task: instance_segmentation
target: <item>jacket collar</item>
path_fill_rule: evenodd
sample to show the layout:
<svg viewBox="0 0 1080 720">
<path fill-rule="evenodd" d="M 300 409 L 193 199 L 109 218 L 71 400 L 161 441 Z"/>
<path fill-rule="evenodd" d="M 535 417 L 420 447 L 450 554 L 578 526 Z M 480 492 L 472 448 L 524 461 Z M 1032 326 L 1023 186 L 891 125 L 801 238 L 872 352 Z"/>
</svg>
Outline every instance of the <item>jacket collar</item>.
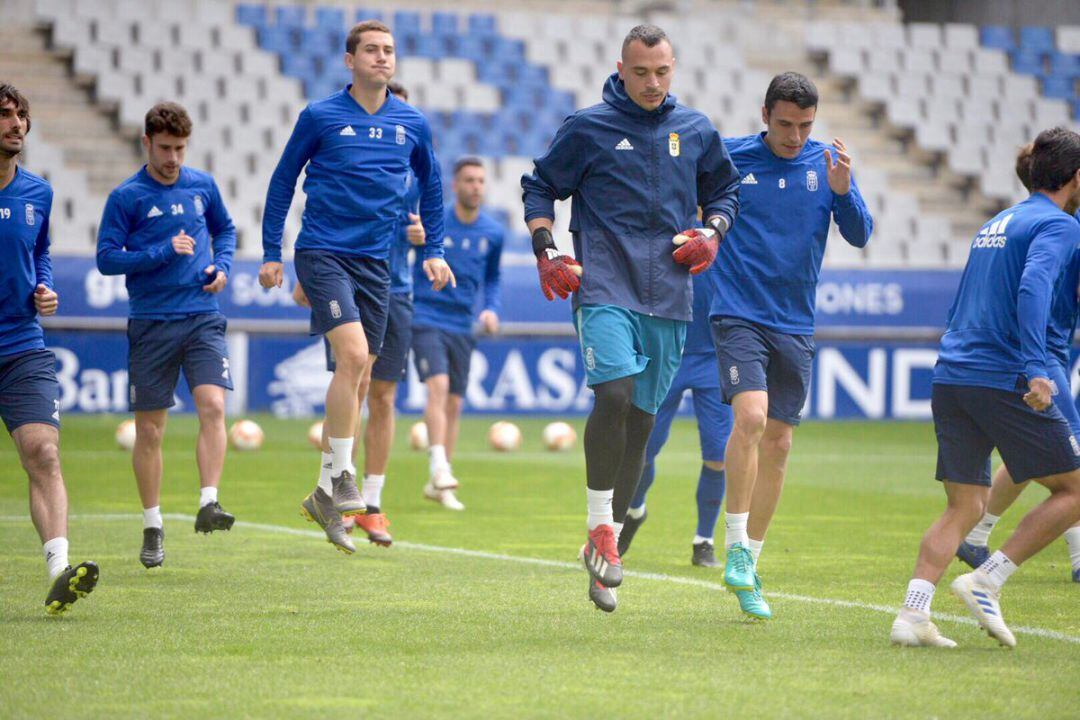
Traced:
<svg viewBox="0 0 1080 720">
<path fill-rule="evenodd" d="M 603 91 L 603 98 L 604 102 L 622 112 L 636 117 L 647 118 L 661 116 L 671 111 L 676 105 L 676 97 L 669 92 L 663 102 L 658 108 L 648 111 L 639 106 L 628 96 L 623 81 L 619 78 L 618 73 L 613 73 L 606 81 Z"/>
</svg>

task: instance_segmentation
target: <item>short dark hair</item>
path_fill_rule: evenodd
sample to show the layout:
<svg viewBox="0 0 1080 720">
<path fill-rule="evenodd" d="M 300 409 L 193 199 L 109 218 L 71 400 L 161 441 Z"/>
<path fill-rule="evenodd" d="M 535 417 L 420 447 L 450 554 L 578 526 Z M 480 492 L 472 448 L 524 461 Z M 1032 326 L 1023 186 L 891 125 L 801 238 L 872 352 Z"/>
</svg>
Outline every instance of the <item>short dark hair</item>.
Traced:
<svg viewBox="0 0 1080 720">
<path fill-rule="evenodd" d="M 1044 191 L 1055 192 L 1071 181 L 1080 168 L 1080 134 L 1063 127 L 1056 127 L 1042 132 L 1036 137 L 1032 154 L 1031 183 L 1033 191 Z"/>
<path fill-rule="evenodd" d="M 1032 182 L 1031 178 L 1032 162 L 1032 156 L 1034 148 L 1034 143 L 1028 143 L 1019 150 L 1016 160 L 1015 170 L 1017 177 L 1028 191 L 1032 192 Z"/>
<path fill-rule="evenodd" d="M 622 53 L 625 54 L 627 48 L 633 41 L 641 41 L 646 47 L 651 48 L 656 46 L 661 42 L 666 42 L 670 45 L 670 41 L 664 30 L 657 26 L 652 24 L 639 24 L 631 29 L 625 37 L 622 46 Z"/>
<path fill-rule="evenodd" d="M 186 110 L 179 103 L 169 102 L 155 104 L 148 112 L 145 117 L 144 129 L 146 137 L 152 137 L 157 134 L 163 133 L 183 138 L 190 137 L 192 130 L 192 122 Z"/>
<path fill-rule="evenodd" d="M 346 39 L 346 52 L 350 55 L 356 54 L 355 53 L 363 33 L 371 31 L 380 32 L 391 33 L 390 29 L 387 25 L 380 21 L 375 19 L 369 19 L 358 23 L 351 28 Z"/>
<path fill-rule="evenodd" d="M 388 84 L 388 90 L 393 95 L 408 101 L 409 97 L 409 94 L 406 88 L 400 82 L 391 80 Z"/>
<path fill-rule="evenodd" d="M 0 83 L 0 105 L 10 102 L 15 105 L 17 115 L 25 119 L 27 123 L 27 131 L 29 132 L 31 123 L 30 114 L 30 104 L 28 100 L 17 88 L 10 84 L 4 83 Z"/>
<path fill-rule="evenodd" d="M 458 159 L 455 163 L 453 169 L 453 175 L 456 177 L 461 170 L 467 167 L 479 167 L 483 169 L 484 165 L 480 158 L 473 156 L 465 156 Z"/>
<path fill-rule="evenodd" d="M 788 71 L 775 76 L 771 81 L 765 94 L 765 104 L 766 110 L 771 112 L 777 102 L 782 101 L 792 102 L 802 109 L 818 106 L 819 99 L 818 92 L 813 82 L 805 76 L 799 73 Z"/>
</svg>

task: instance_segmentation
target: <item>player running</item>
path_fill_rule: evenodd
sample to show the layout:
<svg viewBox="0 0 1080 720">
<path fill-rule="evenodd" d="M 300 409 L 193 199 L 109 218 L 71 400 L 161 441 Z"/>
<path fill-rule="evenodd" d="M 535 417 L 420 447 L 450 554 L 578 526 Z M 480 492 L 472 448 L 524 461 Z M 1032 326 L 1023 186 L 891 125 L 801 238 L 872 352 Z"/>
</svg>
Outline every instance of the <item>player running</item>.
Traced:
<svg viewBox="0 0 1080 720">
<path fill-rule="evenodd" d="M 1074 252 L 1056 286 L 1049 323 L 1046 330 L 1049 360 L 1047 368 L 1054 388 L 1053 402 L 1066 418 L 1075 437 L 1080 437 L 1080 419 L 1069 381 L 1070 349 L 1079 311 L 1078 290 L 1080 283 L 1080 247 Z M 1003 464 L 994 475 L 986 512 L 957 550 L 957 557 L 975 569 L 989 557 L 988 542 L 990 533 L 1000 518 L 1031 482 L 1016 484 Z M 1069 550 L 1072 580 L 1080 583 L 1080 523 L 1065 531 L 1065 539 Z M 1031 155 L 1034 145 L 1029 143 L 1017 154 L 1016 175 L 1031 193 Z M 1064 211 L 1080 220 L 1077 203 L 1070 201 Z"/>
<path fill-rule="evenodd" d="M 1039 134 L 1031 156 L 1031 197 L 993 217 L 975 236 L 949 317 L 933 377 L 932 406 L 938 443 L 937 479 L 943 482 L 948 504 L 943 514 L 924 534 L 902 609 L 892 625 L 891 640 L 895 644 L 955 647 L 956 643 L 942 636 L 929 618 L 934 591 L 963 538 L 980 519 L 989 496 L 991 450 L 998 449 L 1015 482 L 1034 480 L 1050 489 L 1050 496 L 1026 515 L 1010 538 L 974 571 L 957 577 L 950 586 L 983 628 L 1004 646 L 1015 646 L 1016 640 L 1004 621 L 999 601 L 1002 586 L 1015 569 L 1080 519 L 1080 446 L 1063 413 L 1052 403 L 1053 388 L 1046 334 L 1054 285 L 1080 241 L 1080 225 L 1062 209 L 1080 196 L 1080 134 L 1059 127 Z"/>
<path fill-rule="evenodd" d="M 818 103 L 818 93 L 811 80 L 797 73 L 787 72 L 774 77 L 767 88 L 762 114 L 766 132 L 724 141 L 742 175 L 740 220 L 721 249 L 710 275 L 714 291 L 710 313 L 723 399 L 733 407 L 734 423 L 726 449 L 727 491 L 724 544 L 727 552 L 724 583 L 736 592 L 741 609 L 753 618 L 770 619 L 771 611 L 762 594 L 756 567 L 768 526 L 779 501 L 795 426 L 799 425 L 808 390 L 815 347 L 813 342 L 815 294 L 832 217 L 846 242 L 862 248 L 869 242 L 873 222 L 852 175 L 852 160 L 843 142 L 835 138 L 833 148 L 810 138 Z"/>
<path fill-rule="evenodd" d="M 226 345 L 226 320 L 219 310 L 217 296 L 226 286 L 236 244 L 236 232 L 215 181 L 209 174 L 183 166 L 192 123 L 184 108 L 174 103 L 158 103 L 147 112 L 142 142 L 147 154 L 147 165 L 110 192 L 100 224 L 97 248 L 97 268 L 105 275 L 125 275 L 130 300 L 128 328 L 129 404 L 135 415 L 136 437 L 132 460 L 143 510 L 143 543 L 139 559 L 146 568 L 162 566 L 165 556 L 160 494 L 163 465 L 161 447 L 181 368 L 192 393 L 199 421 L 196 457 L 200 480 L 200 500 L 194 530 L 204 533 L 231 529 L 235 519 L 218 503 L 218 491 L 226 452 L 225 391 L 233 389 Z"/>
<path fill-rule="evenodd" d="M 60 299 L 52 287 L 49 229 L 54 192 L 46 181 L 18 166 L 17 161 L 31 127 L 30 104 L 20 91 L 10 84 L 0 83 L 0 245 L 3 249 L 0 264 L 0 416 L 12 438 L 29 481 L 30 516 L 40 538 L 51 585 L 45 601 L 46 611 L 53 615 L 65 612 L 74 602 L 92 592 L 99 578 L 99 567 L 90 560 L 71 567 L 68 556 L 67 495 L 59 457 L 60 392 L 55 370 L 55 356 L 45 348 L 43 331 L 37 316 L 54 316 Z"/>
<path fill-rule="evenodd" d="M 671 426 L 685 393 L 691 391 L 698 430 L 702 460 L 696 493 L 698 525 L 692 543 L 691 563 L 696 566 L 714 567 L 719 565 L 714 552 L 714 533 L 723 501 L 725 488 L 724 452 L 732 424 L 732 408 L 722 402 L 716 364 L 716 352 L 710 329 L 709 314 L 712 291 L 707 274 L 693 277 L 693 320 L 688 327 L 681 365 L 667 396 L 661 405 L 647 446 L 644 471 L 636 493 L 630 505 L 618 545 L 620 558 L 625 555 L 637 531 L 647 518 L 646 495 L 655 478 L 655 460 L 668 438 Z"/>
<path fill-rule="evenodd" d="M 604 84 L 603 102 L 571 115 L 563 124 L 546 153 L 535 160 L 535 172 L 522 178 L 526 219 L 537 258 L 541 288 L 548 299 L 573 293 L 574 317 L 589 385 L 596 396 L 584 436 L 587 483 L 588 535 L 580 555 L 589 575 L 589 597 L 598 608 L 608 612 L 616 610 L 615 588 L 622 582 L 622 567 L 617 548 L 618 535 L 642 473 L 645 448 L 659 408 L 678 369 L 692 305 L 690 274 L 702 273 L 714 261 L 718 245 L 738 214 L 739 177 L 718 133 L 704 114 L 680 105 L 669 92 L 675 68 L 673 49 L 664 31 L 654 25 L 638 25 L 625 37 L 618 69 Z M 581 264 L 557 249 L 551 233 L 555 200 L 572 197 L 573 246 Z M 700 205 L 707 228 L 696 229 Z"/>
<path fill-rule="evenodd" d="M 264 289 L 282 285 L 282 231 L 300 172 L 306 168 L 304 187 L 307 199 L 294 259 L 297 275 L 311 305 L 311 332 L 328 338 L 337 364 L 326 397 L 326 436 L 323 460 L 329 460 L 330 474 L 321 473 L 316 489 L 302 501 L 302 514 L 322 526 L 329 542 L 348 555 L 355 551 L 341 517 L 363 515 L 367 509 L 356 483 L 352 456 L 361 382 L 368 377 L 384 342 L 391 283 L 388 256 L 396 236 L 411 169 L 419 183 L 421 215 L 427 219 L 430 241 L 424 245 L 423 268 L 426 276 L 439 290 L 454 278 L 442 255 L 441 181 L 428 123 L 422 114 L 391 95 L 388 86 L 395 69 L 394 39 L 386 25 L 372 19 L 355 25 L 347 35 L 344 62 L 354 80 L 345 89 L 302 110 L 268 188 L 263 224 L 264 261 L 259 278 Z"/>
<path fill-rule="evenodd" d="M 389 548 L 393 541 L 388 529 L 390 523 L 384 511 L 381 496 L 385 483 L 395 424 L 395 401 L 398 382 L 404 378 L 411 340 L 412 307 L 412 278 L 408 256 L 410 248 L 425 244 L 425 232 L 418 213 L 419 186 L 410 170 L 406 178 L 407 189 L 396 238 L 389 250 L 390 285 L 390 302 L 382 351 L 373 364 L 370 376 L 362 380 L 358 393 L 358 408 L 366 398 L 369 414 L 366 427 L 358 418 L 353 449 L 354 464 L 359 443 L 362 438 L 364 449 L 364 477 L 360 486 L 361 496 L 367 509 L 364 515 L 345 517 L 341 519 L 347 532 L 359 527 L 373 544 Z M 389 92 L 404 102 L 408 102 L 408 92 L 401 84 L 393 81 L 388 84 Z M 301 285 L 298 281 L 294 286 L 293 299 L 303 307 L 311 308 Z M 332 373 L 336 367 L 329 341 L 324 338 L 327 357 L 327 369 Z M 331 473 L 330 453 L 323 453 L 320 475 Z M 324 421 L 324 446 L 326 441 Z"/>
<path fill-rule="evenodd" d="M 456 161 L 452 184 L 456 202 L 446 208 L 444 218 L 446 259 L 455 270 L 457 287 L 436 292 L 425 284 L 422 277 L 416 277 L 415 304 L 412 344 L 417 374 L 428 390 L 424 416 L 429 438 L 429 479 L 423 490 L 424 497 L 452 510 L 463 510 L 464 506 L 456 496 L 457 480 L 453 475 L 450 462 L 455 448 L 472 354 L 476 341 L 472 333 L 473 311 L 479 290 L 483 287 L 482 306 L 478 319 L 484 333 L 494 335 L 498 330 L 500 263 L 505 231 L 498 221 L 481 209 L 484 198 L 486 175 L 482 162 L 478 158 L 467 157 Z"/>
</svg>

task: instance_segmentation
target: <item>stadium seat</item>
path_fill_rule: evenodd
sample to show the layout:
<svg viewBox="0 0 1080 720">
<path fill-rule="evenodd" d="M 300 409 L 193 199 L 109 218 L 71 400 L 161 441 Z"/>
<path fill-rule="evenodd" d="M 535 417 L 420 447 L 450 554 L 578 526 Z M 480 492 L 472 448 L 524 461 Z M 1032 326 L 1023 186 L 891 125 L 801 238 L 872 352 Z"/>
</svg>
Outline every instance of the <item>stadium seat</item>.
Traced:
<svg viewBox="0 0 1080 720">
<path fill-rule="evenodd" d="M 984 26 L 980 32 L 980 36 L 981 44 L 986 47 L 1002 50 L 1011 50 L 1017 47 L 1013 31 L 1011 28 L 1003 26 Z"/>
<path fill-rule="evenodd" d="M 1041 76 L 1045 74 L 1045 55 L 1040 51 L 1034 51 L 1025 49 L 1013 50 L 1010 55 L 1013 71 L 1019 73 L 1031 75 Z"/>
<path fill-rule="evenodd" d="M 1024 50 L 1046 53 L 1054 51 L 1055 47 L 1054 34 L 1051 28 L 1045 27 L 1026 26 L 1020 29 L 1019 38 L 1019 47 Z"/>
<path fill-rule="evenodd" d="M 262 4 L 249 4 L 241 3 L 236 6 L 236 19 L 238 23 L 257 28 L 264 27 L 269 24 L 268 17 L 267 6 Z"/>
</svg>

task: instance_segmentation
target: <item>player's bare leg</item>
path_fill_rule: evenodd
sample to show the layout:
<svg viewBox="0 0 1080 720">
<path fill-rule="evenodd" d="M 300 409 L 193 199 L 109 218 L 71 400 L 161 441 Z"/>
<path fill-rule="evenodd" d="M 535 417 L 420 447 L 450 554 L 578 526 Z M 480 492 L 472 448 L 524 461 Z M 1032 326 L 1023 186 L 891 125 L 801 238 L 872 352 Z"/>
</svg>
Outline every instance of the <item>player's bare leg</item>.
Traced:
<svg viewBox="0 0 1080 720">
<path fill-rule="evenodd" d="M 388 531 L 389 521 L 381 509 L 381 494 L 385 480 L 395 427 L 395 403 L 397 383 L 371 378 L 367 394 L 368 421 L 363 430 L 364 451 L 364 476 L 361 489 L 367 511 L 365 515 L 353 518 L 355 524 L 367 533 L 370 542 L 383 546 L 389 546 L 393 540 Z"/>
<path fill-rule="evenodd" d="M 453 439 L 456 443 L 457 431 L 457 418 L 452 416 L 451 395 L 449 391 L 449 375 L 442 373 L 430 377 L 426 380 L 427 398 L 424 415 L 429 437 L 429 480 L 422 491 L 426 498 L 439 502 L 448 509 L 463 510 L 465 506 L 458 501 L 454 491 L 459 484 L 452 472 L 450 461 L 450 449 L 448 445 L 452 423 Z M 460 415 L 460 404 L 456 412 Z"/>
<path fill-rule="evenodd" d="M 331 454 L 330 492 L 326 492 L 325 484 L 320 478 L 320 488 L 332 499 L 335 513 L 346 516 L 363 514 L 365 508 L 356 484 L 352 456 L 360 413 L 359 392 L 372 363 L 366 335 L 360 322 L 350 322 L 331 329 L 326 336 L 331 345 L 336 365 L 327 393 L 325 431 L 327 439 L 323 449 Z"/>
<path fill-rule="evenodd" d="M 163 522 L 160 507 L 160 489 L 163 467 L 161 447 L 168 418 L 167 409 L 135 411 L 136 440 L 132 455 L 132 462 L 143 511 L 143 544 L 139 559 L 146 569 L 163 565 L 165 555 L 163 545 Z"/>
<path fill-rule="evenodd" d="M 230 530 L 235 520 L 234 516 L 224 511 L 218 501 L 218 490 L 224 465 L 227 443 L 225 420 L 225 388 L 216 385 L 205 384 L 194 387 L 193 393 L 199 424 L 196 455 L 200 478 L 200 494 L 199 509 L 195 524 L 195 531 L 207 533 L 217 530 Z"/>
<path fill-rule="evenodd" d="M 764 539 L 779 502 L 786 474 L 787 464 L 792 445 L 794 426 L 769 417 L 759 445 L 757 476 L 753 491 L 747 527 L 750 550 L 756 564 L 759 558 Z"/>
<path fill-rule="evenodd" d="M 735 396 L 732 401 L 734 423 L 725 454 L 725 463 L 727 467 L 727 490 L 725 520 L 725 546 L 727 553 L 724 582 L 734 590 L 752 592 L 756 590 L 756 580 L 747 531 L 747 527 L 759 465 L 759 447 L 767 426 L 768 396 L 765 391 L 746 391 Z"/>
<path fill-rule="evenodd" d="M 1018 484 L 1014 482 L 1006 466 L 1000 465 L 994 475 L 986 511 L 982 517 L 971 530 L 959 547 L 956 554 L 958 558 L 973 568 L 979 567 L 989 556 L 988 543 L 990 534 L 1000 518 L 1029 485 L 1030 481 Z"/>
</svg>

